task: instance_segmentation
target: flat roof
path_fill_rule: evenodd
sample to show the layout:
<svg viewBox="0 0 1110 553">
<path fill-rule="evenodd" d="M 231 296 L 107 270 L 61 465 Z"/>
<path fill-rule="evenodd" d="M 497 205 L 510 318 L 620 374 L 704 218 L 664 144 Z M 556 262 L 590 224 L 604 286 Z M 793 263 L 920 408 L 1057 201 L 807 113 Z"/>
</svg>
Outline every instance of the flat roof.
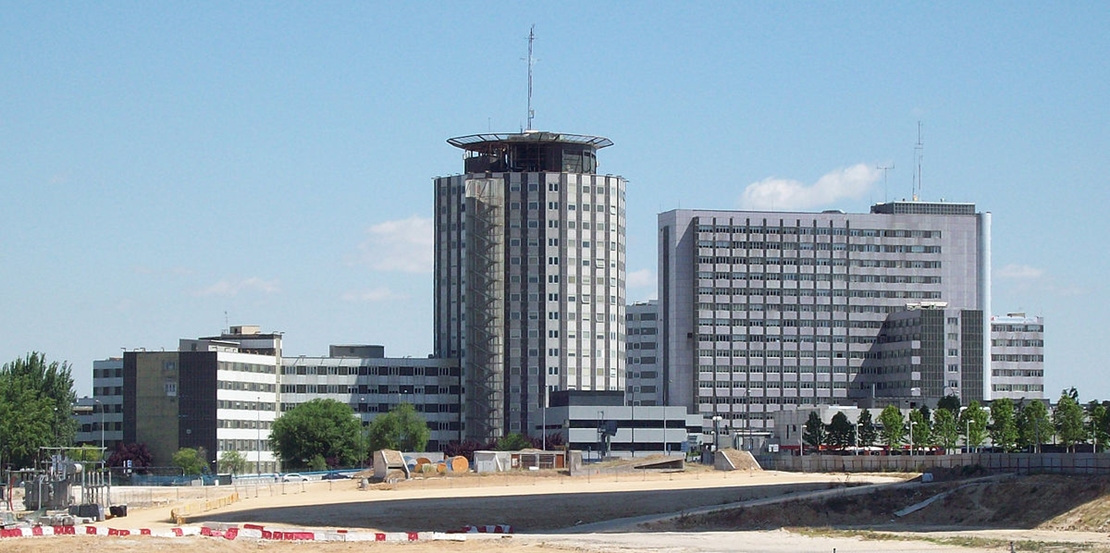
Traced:
<svg viewBox="0 0 1110 553">
<path fill-rule="evenodd" d="M 610 139 L 603 137 L 552 132 L 531 130 L 518 133 L 484 133 L 451 138 L 447 140 L 449 144 L 468 151 L 485 151 L 490 144 L 505 143 L 561 143 L 585 145 L 598 149 L 614 145 Z"/>
</svg>

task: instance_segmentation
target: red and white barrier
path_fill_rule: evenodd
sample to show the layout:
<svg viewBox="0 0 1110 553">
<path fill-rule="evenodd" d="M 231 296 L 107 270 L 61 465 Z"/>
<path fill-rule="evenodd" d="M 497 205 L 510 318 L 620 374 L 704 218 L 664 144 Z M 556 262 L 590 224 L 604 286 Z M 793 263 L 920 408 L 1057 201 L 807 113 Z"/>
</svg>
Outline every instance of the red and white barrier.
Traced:
<svg viewBox="0 0 1110 553">
<path fill-rule="evenodd" d="M 119 537 L 136 536 L 146 536 L 172 538 L 201 536 L 231 540 L 246 539 L 281 541 L 326 541 L 330 542 L 345 541 L 404 542 L 423 540 L 441 540 L 462 541 L 466 537 L 435 532 L 426 533 L 412 532 L 351 532 L 347 530 L 268 529 L 260 525 L 244 524 L 243 527 L 222 525 L 203 525 L 199 527 L 177 527 L 166 529 L 122 529 L 88 525 L 84 526 L 47 526 L 0 529 L 0 538 L 39 537 L 66 535 L 87 535 Z"/>
</svg>

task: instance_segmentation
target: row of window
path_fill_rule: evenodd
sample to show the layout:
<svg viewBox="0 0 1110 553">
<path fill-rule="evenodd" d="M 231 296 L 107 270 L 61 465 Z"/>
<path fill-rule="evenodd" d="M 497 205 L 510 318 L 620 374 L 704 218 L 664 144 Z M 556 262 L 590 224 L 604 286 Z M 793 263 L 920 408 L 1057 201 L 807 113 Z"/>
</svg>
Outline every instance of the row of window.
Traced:
<svg viewBox="0 0 1110 553">
<path fill-rule="evenodd" d="M 1044 378 L 1043 370 L 1025 369 L 992 369 L 992 375 L 996 377 L 1027 377 Z"/>
<path fill-rule="evenodd" d="M 1037 324 L 992 324 L 991 328 L 993 332 L 1043 332 L 1044 328 L 1043 325 Z"/>
<path fill-rule="evenodd" d="M 842 297 L 884 299 L 941 299 L 941 291 L 906 291 L 872 290 L 818 289 L 749 289 L 738 289 L 736 291 L 745 290 L 746 293 L 734 295 L 741 296 L 752 296 L 785 297 L 793 296 L 806 297 Z M 746 309 L 733 306 L 743 306 L 745 302 L 716 303 L 698 302 L 698 309 L 736 310 L 741 311 Z M 752 307 L 747 310 L 763 310 L 761 304 L 750 304 L 758 307 Z M 768 309 L 778 309 L 774 304 L 769 304 Z"/>
<path fill-rule="evenodd" d="M 991 346 L 1004 347 L 1044 347 L 1044 341 L 1040 339 L 991 339 Z"/>
<path fill-rule="evenodd" d="M 845 358 L 845 352 L 832 352 L 825 350 L 804 350 L 800 351 L 794 350 L 747 350 L 738 348 L 734 350 L 726 349 L 698 349 L 698 357 L 738 357 L 761 358 L 832 358 L 841 359 Z M 864 359 L 864 352 L 851 352 L 850 359 Z"/>
<path fill-rule="evenodd" d="M 426 395 L 447 394 L 459 395 L 461 387 L 457 385 L 447 386 L 438 386 L 434 385 L 418 386 L 409 384 L 403 385 L 395 385 L 381 384 L 374 386 L 369 386 L 364 384 L 358 385 L 292 384 L 283 384 L 281 387 L 282 393 L 311 394 L 397 394 L 408 395 L 417 393 Z"/>
<path fill-rule="evenodd" d="M 80 428 L 80 432 L 85 433 L 100 432 L 101 428 L 99 420 L 97 420 L 89 424 L 83 424 Z M 122 431 L 122 422 L 113 422 L 105 421 L 103 430 L 106 432 L 118 431 Z"/>
<path fill-rule="evenodd" d="M 269 429 L 272 425 L 272 421 L 254 419 L 250 420 L 230 419 L 221 418 L 217 420 L 216 428 L 237 429 Z"/>
<path fill-rule="evenodd" d="M 123 374 L 123 368 L 114 368 L 112 369 L 94 369 L 93 374 L 93 379 L 110 378 L 122 378 Z"/>
<path fill-rule="evenodd" d="M 836 242 L 780 242 L 699 240 L 696 245 L 701 248 L 752 250 L 769 250 L 828 251 L 844 251 L 866 253 L 936 254 L 941 253 L 941 246 L 937 245 L 907 244 L 867 244 Z"/>
<path fill-rule="evenodd" d="M 257 411 L 272 411 L 274 408 L 274 404 L 265 402 L 249 401 L 217 400 L 217 409 L 231 409 Z"/>
<path fill-rule="evenodd" d="M 461 373 L 459 367 L 422 367 L 400 366 L 326 366 L 298 365 L 298 360 L 293 360 L 292 364 L 283 365 L 282 373 L 289 375 L 310 375 L 369 376 L 449 376 L 459 377 Z"/>
<path fill-rule="evenodd" d="M 941 231 L 933 230 L 885 229 L 854 229 L 823 226 L 777 226 L 698 224 L 696 228 L 699 233 L 713 232 L 718 233 L 743 234 L 819 235 L 870 237 L 910 238 L 941 238 Z"/>
<path fill-rule="evenodd" d="M 1043 385 L 1037 384 L 992 384 L 992 390 L 996 392 L 1043 392 Z"/>
<path fill-rule="evenodd" d="M 225 380 L 221 379 L 217 381 L 217 388 L 223 390 L 253 391 L 254 392 L 276 392 L 276 385 L 271 383 L 247 382 L 232 380 Z"/>
<path fill-rule="evenodd" d="M 992 361 L 1011 362 L 1043 362 L 1045 357 L 1041 354 L 992 354 Z"/>
</svg>

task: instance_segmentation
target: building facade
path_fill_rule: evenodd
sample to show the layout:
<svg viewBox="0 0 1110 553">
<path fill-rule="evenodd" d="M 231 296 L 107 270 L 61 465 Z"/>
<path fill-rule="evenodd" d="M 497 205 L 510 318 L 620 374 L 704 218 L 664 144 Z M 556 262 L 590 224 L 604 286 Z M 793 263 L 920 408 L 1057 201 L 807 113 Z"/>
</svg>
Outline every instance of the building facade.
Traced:
<svg viewBox="0 0 1110 553">
<path fill-rule="evenodd" d="M 696 451 L 702 442 L 701 415 L 687 413 L 686 409 L 676 406 L 641 406 L 626 403 L 622 392 L 587 392 L 570 390 L 554 392 L 551 397 L 551 405 L 546 414 L 548 428 L 560 434 L 569 449 L 582 451 L 585 460 L 598 460 L 609 457 L 640 457 L 660 454 L 681 455 L 687 451 Z"/>
<path fill-rule="evenodd" d="M 889 314 L 906 310 L 909 303 L 942 302 L 946 308 L 990 313 L 990 213 L 977 213 L 973 204 L 913 201 L 874 205 L 869 213 L 851 214 L 835 211 L 812 213 L 677 210 L 659 214 L 659 285 L 664 373 L 669 404 L 686 406 L 708 420 L 718 415 L 732 428 L 751 434 L 770 430 L 773 412 L 820 404 L 856 402 L 870 397 L 873 382 L 859 377 Z M 961 379 L 959 396 L 965 401 L 989 399 L 989 370 L 974 382 Z M 980 319 L 978 335 L 983 338 L 990 331 Z M 981 367 L 989 366 L 989 353 L 982 353 Z"/>
<path fill-rule="evenodd" d="M 100 446 L 102 444 L 110 452 L 123 438 L 123 359 L 119 357 L 93 361 L 93 396 L 78 399 L 78 405 L 82 407 L 77 417 L 79 425 L 74 443 Z"/>
<path fill-rule="evenodd" d="M 435 179 L 435 357 L 460 359 L 463 383 L 461 438 L 484 442 L 515 432 L 536 434 L 539 415 L 552 390 L 624 390 L 625 182 L 620 176 L 597 174 L 597 151 L 613 143 L 606 138 L 534 131 L 520 133 L 476 135 L 449 139 L 450 144 L 464 150 L 464 174 Z"/>
<path fill-rule="evenodd" d="M 982 400 L 984 368 L 982 311 L 948 308 L 944 302 L 909 302 L 904 310 L 890 313 L 879 329 L 873 345 L 865 354 L 856 382 L 866 395 L 858 400 L 862 406 L 879 407 L 893 404 L 905 409 L 927 404 L 932 408 L 941 397 L 952 395 L 962 398 L 966 393 L 973 400 Z"/>
<path fill-rule="evenodd" d="M 661 375 L 659 323 L 658 318 L 659 308 L 657 300 L 629 304 L 626 309 L 626 405 L 657 406 L 665 405 L 664 398 L 665 387 Z"/>
<path fill-rule="evenodd" d="M 458 439 L 461 424 L 460 403 L 461 390 L 458 360 L 449 359 L 386 358 L 383 346 L 331 346 L 329 357 L 287 357 L 282 360 L 280 392 L 280 412 L 286 412 L 312 399 L 330 399 L 350 405 L 366 427 L 380 414 L 387 413 L 402 403 L 409 403 L 423 416 L 431 432 L 426 450 L 439 451 L 447 444 Z"/>
<path fill-rule="evenodd" d="M 214 468 L 221 452 L 238 451 L 247 462 L 251 472 L 275 472 L 279 467 L 268 445 L 270 428 L 277 416 L 279 367 L 281 358 L 281 335 L 277 333 L 262 333 L 257 326 L 234 326 L 220 336 L 180 340 L 178 351 L 163 352 L 141 351 L 124 352 L 123 361 L 123 441 L 145 443 L 158 466 L 169 466 L 173 454 L 181 448 L 204 448 L 209 465 Z"/>
<path fill-rule="evenodd" d="M 991 386 L 992 398 L 1029 399 L 1044 399 L 1044 317 L 1030 317 L 1023 313 L 1011 313 L 1004 316 L 991 317 L 991 369 L 992 375 Z"/>
</svg>

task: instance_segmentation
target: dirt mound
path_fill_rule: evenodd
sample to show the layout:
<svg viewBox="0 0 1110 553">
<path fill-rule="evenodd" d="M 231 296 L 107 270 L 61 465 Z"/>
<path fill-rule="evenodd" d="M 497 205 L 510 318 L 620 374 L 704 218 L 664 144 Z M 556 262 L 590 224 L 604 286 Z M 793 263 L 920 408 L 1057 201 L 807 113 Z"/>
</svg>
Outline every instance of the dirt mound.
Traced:
<svg viewBox="0 0 1110 553">
<path fill-rule="evenodd" d="M 715 463 L 716 470 L 762 470 L 762 468 L 749 451 L 742 451 L 730 448 L 720 450 L 721 459 L 719 463 Z"/>
<path fill-rule="evenodd" d="M 866 494 L 825 499 L 801 500 L 729 510 L 701 516 L 683 517 L 673 523 L 676 530 L 759 530 L 789 527 L 891 528 L 895 529 L 984 528 L 1050 529 L 1104 532 L 1110 529 L 1110 476 L 1033 475 L 1029 476 L 972 481 L 956 480 L 923 484 L 892 486 Z M 896 517 L 894 512 L 942 494 L 946 494 L 935 502 L 902 518 Z"/>
</svg>

